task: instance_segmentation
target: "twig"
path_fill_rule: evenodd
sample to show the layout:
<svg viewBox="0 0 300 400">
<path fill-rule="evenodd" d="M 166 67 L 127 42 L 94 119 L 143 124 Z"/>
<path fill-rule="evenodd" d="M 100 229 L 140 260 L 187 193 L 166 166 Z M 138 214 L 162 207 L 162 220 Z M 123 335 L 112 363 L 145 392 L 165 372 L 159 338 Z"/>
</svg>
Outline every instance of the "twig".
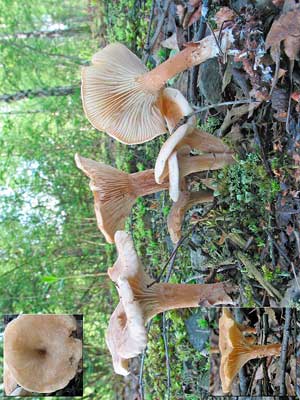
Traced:
<svg viewBox="0 0 300 400">
<path fill-rule="evenodd" d="M 240 392 L 240 396 L 245 396 L 247 395 L 248 381 L 246 374 L 245 367 L 242 367 L 239 372 L 239 382 Z M 239 308 L 235 308 L 234 310 L 234 314 L 236 321 L 240 324 L 244 323 L 243 322 L 243 316 L 241 311 Z"/>
<path fill-rule="evenodd" d="M 267 396 L 269 393 L 269 381 L 267 367 L 266 362 L 266 358 L 265 358 L 261 361 L 263 368 L 263 378 L 264 376 L 263 383 L 263 395 Z M 267 340 L 269 328 L 269 322 L 268 315 L 265 311 L 262 316 L 262 324 L 263 322 L 262 331 L 263 335 L 261 344 L 265 345 L 267 344 Z"/>
<path fill-rule="evenodd" d="M 203 0 L 202 4 L 201 15 L 200 24 L 199 28 L 194 37 L 193 40 L 195 42 L 202 40 L 205 36 L 206 28 L 206 18 L 208 13 L 211 0 Z M 197 65 L 192 68 L 191 73 L 191 84 L 190 97 L 192 102 L 194 102 L 197 92 L 197 85 L 199 69 L 200 65 Z"/>
<path fill-rule="evenodd" d="M 272 178 L 274 175 L 270 166 L 267 160 L 264 149 L 262 145 L 260 136 L 256 125 L 254 121 L 252 121 L 252 128 L 256 137 L 260 150 L 261 155 L 263 163 L 268 174 L 269 174 Z"/>
<path fill-rule="evenodd" d="M 171 380 L 170 365 L 168 349 L 168 324 L 166 320 L 166 313 L 164 312 L 162 317 L 163 327 L 162 326 L 163 331 L 162 333 L 163 337 L 165 352 L 166 363 L 167 377 L 167 399 L 169 400 L 170 398 Z"/>
<path fill-rule="evenodd" d="M 294 264 L 289 258 L 282 250 L 278 244 L 274 240 L 274 244 L 276 248 L 280 254 L 287 262 L 287 263 L 291 265 L 294 277 L 295 280 L 298 288 L 300 291 L 300 286 L 297 274 L 296 273 L 295 267 Z"/>
<path fill-rule="evenodd" d="M 279 394 L 281 396 L 285 396 L 286 394 L 285 376 L 286 372 L 286 368 L 287 358 L 289 339 L 290 333 L 290 329 L 292 314 L 292 309 L 290 308 L 285 308 L 285 320 L 283 336 L 281 351 L 280 358 L 280 375 L 279 379 L 280 383 Z"/>
<path fill-rule="evenodd" d="M 248 258 L 248 257 L 243 254 L 243 253 L 239 251 L 236 253 L 237 257 L 242 263 L 246 268 L 249 274 L 251 274 L 255 280 L 259 282 L 263 288 L 267 291 L 270 296 L 274 298 L 278 301 L 282 301 L 282 296 L 280 292 L 275 288 L 272 286 L 270 282 L 266 281 L 261 273 L 253 264 Z"/>
<path fill-rule="evenodd" d="M 150 39 L 151 29 L 154 15 L 154 11 L 156 2 L 155 0 L 152 0 L 149 23 L 148 22 L 148 27 L 146 39 L 146 43 L 144 47 L 144 55 L 143 60 L 144 64 L 146 64 L 148 60 L 150 51 L 150 45 L 149 47 Z"/>
<path fill-rule="evenodd" d="M 144 400 L 144 393 L 143 378 L 144 366 L 147 349 L 147 346 L 143 351 L 141 357 L 140 367 L 139 376 L 139 380 L 138 378 L 140 392 L 141 400 Z M 152 323 L 152 319 L 147 325 L 147 329 L 146 327 L 147 333 L 147 337 L 150 330 Z"/>
<path fill-rule="evenodd" d="M 182 118 L 181 119 L 175 127 L 172 132 L 173 133 L 182 125 L 186 123 L 187 122 L 189 118 L 202 112 L 213 108 L 217 108 L 230 105 L 245 104 L 249 104 L 260 103 L 256 101 L 252 101 L 251 99 L 245 99 L 243 100 L 231 101 L 213 104 L 197 108 L 193 112 Z"/>
<path fill-rule="evenodd" d="M 151 40 L 151 42 L 149 45 L 148 49 L 147 50 L 149 55 L 157 40 L 163 26 L 164 22 L 165 19 L 168 13 L 169 8 L 171 4 L 172 0 L 167 0 L 167 2 L 162 16 L 161 17 L 156 29 L 156 30 Z M 147 62 L 148 57 L 145 57 L 146 61 L 144 62 Z"/>
<path fill-rule="evenodd" d="M 154 285 L 154 284 L 159 283 L 168 265 L 171 261 L 174 263 L 179 248 L 182 244 L 189 236 L 190 234 L 194 232 L 194 231 L 201 221 L 198 221 L 187 233 L 186 235 L 182 237 L 176 245 L 167 261 L 163 267 L 161 272 L 157 278 L 147 286 L 148 288 Z M 203 214 L 202 218 L 206 216 L 208 214 L 216 207 L 218 203 L 215 200 L 211 207 Z"/>
</svg>

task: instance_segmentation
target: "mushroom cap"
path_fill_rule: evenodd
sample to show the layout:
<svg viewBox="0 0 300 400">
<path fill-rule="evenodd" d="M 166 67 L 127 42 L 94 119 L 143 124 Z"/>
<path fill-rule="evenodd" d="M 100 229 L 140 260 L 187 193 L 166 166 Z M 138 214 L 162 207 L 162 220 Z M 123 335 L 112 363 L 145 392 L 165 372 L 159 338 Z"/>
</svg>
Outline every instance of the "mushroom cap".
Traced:
<svg viewBox="0 0 300 400">
<path fill-rule="evenodd" d="M 222 140 L 210 134 L 199 129 L 195 128 L 188 123 L 180 126 L 166 141 L 161 148 L 155 164 L 155 179 L 158 184 L 163 182 L 168 174 L 168 169 L 167 162 L 172 153 L 177 149 L 177 150 L 184 146 L 190 146 L 191 149 L 196 149 L 202 152 L 215 153 L 228 153 L 232 154 L 232 153 L 228 146 L 223 143 Z"/>
<path fill-rule="evenodd" d="M 144 85 L 137 79 L 148 71 L 136 55 L 131 52 L 127 47 L 119 43 L 114 43 L 107 46 L 95 54 L 92 59 L 92 66 L 82 68 L 82 90 L 81 88 L 83 106 L 86 116 L 95 128 L 108 134 L 117 140 L 125 144 L 137 144 L 146 142 L 166 132 L 165 122 L 160 110 L 161 95 L 161 91 L 147 91 Z"/>
<path fill-rule="evenodd" d="M 136 199 L 130 192 L 130 188 L 129 175 L 103 163 L 97 162 L 93 160 L 82 157 L 76 154 L 75 159 L 77 167 L 83 171 L 91 180 L 90 187 L 94 195 L 94 206 L 98 227 L 109 243 L 114 243 L 114 236 L 116 231 L 120 229 L 124 229 L 126 220 L 130 214 L 133 205 Z"/>
<path fill-rule="evenodd" d="M 43 393 L 50 393 L 65 387 L 76 374 L 79 362 L 82 357 L 82 341 L 69 336 L 76 328 L 76 321 L 72 316 L 66 315 L 37 315 L 21 315 L 9 323 L 6 327 L 4 333 L 4 360 L 17 383 L 25 389 L 29 391 Z"/>
<path fill-rule="evenodd" d="M 221 354 L 220 377 L 221 377 L 222 387 L 223 392 L 226 393 L 230 392 L 233 381 L 239 370 L 244 365 L 245 361 L 237 357 L 234 350 L 237 343 L 241 342 L 242 344 L 241 353 L 243 350 L 243 338 L 237 324 L 233 318 L 231 312 L 227 308 L 223 308 L 222 315 L 219 321 L 219 346 Z"/>
<path fill-rule="evenodd" d="M 193 111 L 187 100 L 179 90 L 172 88 L 168 87 L 163 90 L 163 93 L 161 107 L 163 115 L 166 120 L 169 132 L 172 133 L 173 130 L 182 118 L 192 113 Z M 188 121 L 188 125 L 194 126 L 196 123 L 196 116 L 191 116 Z"/>
<path fill-rule="evenodd" d="M 115 241 L 118 252 L 118 258 L 113 267 L 108 269 L 108 273 L 111 279 L 117 283 L 117 287 L 119 294 L 120 302 L 111 317 L 106 336 L 106 342 L 111 353 L 115 372 L 122 375 L 126 375 L 129 373 L 128 368 L 128 359 L 136 356 L 142 352 L 146 346 L 147 342 L 147 334 L 145 326 L 144 313 L 142 308 L 139 303 L 135 299 L 131 284 L 140 284 L 147 278 L 142 266 L 136 253 L 134 247 L 131 237 L 125 231 L 118 231 L 115 235 Z"/>
<path fill-rule="evenodd" d="M 129 374 L 128 363 L 129 359 L 138 355 L 144 350 L 147 342 L 147 336 L 140 310 L 134 302 L 128 301 L 128 297 L 125 292 L 125 297 L 121 299 L 121 300 L 111 316 L 108 328 L 106 334 L 106 342 L 109 350 L 112 356 L 114 370 L 118 374 L 125 376 Z M 131 295 L 129 290 L 129 299 Z"/>
<path fill-rule="evenodd" d="M 172 134 L 162 146 L 156 161 L 155 168 L 155 180 L 158 184 L 162 183 L 168 174 L 168 167 L 167 163 L 169 158 L 185 136 L 190 132 L 193 131 L 193 127 L 192 127 L 187 124 L 183 124 Z"/>
<path fill-rule="evenodd" d="M 4 362 L 3 381 L 4 387 L 4 391 L 6 395 L 9 395 L 17 388 L 18 384 L 10 371 L 6 363 Z"/>
<path fill-rule="evenodd" d="M 177 150 L 175 150 L 168 159 L 169 182 L 169 193 L 170 197 L 174 202 L 178 201 L 180 194 L 182 190 L 185 185 L 185 181 L 181 174 L 180 167 L 180 158 L 189 155 L 191 148 L 188 146 L 184 146 Z"/>
</svg>

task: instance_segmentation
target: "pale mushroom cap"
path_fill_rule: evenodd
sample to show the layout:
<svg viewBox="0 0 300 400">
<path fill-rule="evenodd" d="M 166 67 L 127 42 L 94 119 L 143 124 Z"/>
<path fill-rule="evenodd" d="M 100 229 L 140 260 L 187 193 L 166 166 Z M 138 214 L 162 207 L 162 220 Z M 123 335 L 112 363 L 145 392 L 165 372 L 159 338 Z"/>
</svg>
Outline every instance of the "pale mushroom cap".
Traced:
<svg viewBox="0 0 300 400">
<path fill-rule="evenodd" d="M 167 162 L 170 156 L 182 140 L 193 128 L 188 125 L 189 124 L 184 124 L 179 127 L 167 140 L 162 146 L 156 161 L 155 168 L 155 181 L 159 184 L 163 182 L 165 178 L 168 174 L 168 167 Z"/>
<path fill-rule="evenodd" d="M 4 333 L 4 359 L 9 369 L 19 385 L 29 391 L 43 393 L 50 393 L 65 387 L 76 374 L 79 362 L 82 357 L 82 341 L 69 336 L 76 328 L 76 321 L 72 316 L 64 315 L 21 315 L 8 324 Z"/>
<path fill-rule="evenodd" d="M 130 214 L 131 209 L 137 197 L 130 195 L 129 190 L 130 184 L 128 174 L 125 173 L 103 163 L 98 162 L 80 156 L 76 153 L 75 160 L 77 167 L 83 171 L 91 180 L 90 187 L 94 195 L 94 206 L 98 227 L 104 235 L 107 242 L 114 243 L 114 235 L 117 230 L 124 229 L 126 219 Z"/>
<path fill-rule="evenodd" d="M 4 391 L 6 395 L 9 395 L 17 388 L 18 384 L 10 371 L 6 363 L 4 363 L 3 381 L 4 387 Z"/>
<path fill-rule="evenodd" d="M 118 258 L 113 267 L 108 268 L 108 274 L 111 280 L 115 282 L 120 278 L 132 278 L 143 271 L 143 268 L 135 250 L 132 240 L 129 234 L 124 231 L 117 231 L 114 238 L 118 254 Z"/>
<path fill-rule="evenodd" d="M 174 151 L 171 155 L 168 160 L 169 180 L 169 193 L 170 197 L 174 202 L 178 201 L 179 196 L 180 192 L 180 174 L 178 160 L 176 151 Z"/>
<path fill-rule="evenodd" d="M 131 52 L 127 47 L 119 43 L 115 43 L 107 46 L 94 55 L 92 59 L 94 65 L 82 68 L 82 90 L 81 88 L 83 106 L 86 116 L 95 128 L 108 134 L 124 144 L 136 144 L 148 141 L 166 132 L 165 122 L 159 107 L 161 92 L 151 91 L 146 91 L 145 86 L 137 79 L 148 71 L 136 55 Z"/>
<path fill-rule="evenodd" d="M 134 357 L 141 353 L 145 349 L 147 342 L 147 333 L 144 324 L 143 314 L 138 304 L 133 301 L 133 293 L 127 281 L 121 279 L 118 280 L 119 292 L 121 298 L 120 302 L 111 316 L 106 335 L 106 342 L 112 357 L 114 370 L 118 374 L 125 376 L 129 374 L 128 365 L 129 359 Z"/>
<path fill-rule="evenodd" d="M 166 120 L 169 132 L 171 133 L 177 124 L 179 123 L 180 119 L 192 113 L 193 111 L 187 100 L 179 90 L 169 87 L 164 89 L 163 93 L 162 108 L 162 112 Z M 191 116 L 188 121 L 188 125 L 194 126 L 196 123 L 196 116 Z"/>
</svg>

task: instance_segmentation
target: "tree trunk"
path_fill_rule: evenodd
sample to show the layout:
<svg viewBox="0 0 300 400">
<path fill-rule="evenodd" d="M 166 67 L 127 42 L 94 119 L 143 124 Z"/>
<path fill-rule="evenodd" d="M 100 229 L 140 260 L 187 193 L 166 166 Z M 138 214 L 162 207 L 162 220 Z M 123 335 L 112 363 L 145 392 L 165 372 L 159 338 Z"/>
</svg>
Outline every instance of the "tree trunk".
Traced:
<svg viewBox="0 0 300 400">
<path fill-rule="evenodd" d="M 25 99 L 40 97 L 62 96 L 66 96 L 72 94 L 79 89 L 80 85 L 67 86 L 63 86 L 48 88 L 44 88 L 33 90 L 26 90 L 11 94 L 6 94 L 0 95 L 0 102 L 4 102 L 8 103 Z"/>
</svg>

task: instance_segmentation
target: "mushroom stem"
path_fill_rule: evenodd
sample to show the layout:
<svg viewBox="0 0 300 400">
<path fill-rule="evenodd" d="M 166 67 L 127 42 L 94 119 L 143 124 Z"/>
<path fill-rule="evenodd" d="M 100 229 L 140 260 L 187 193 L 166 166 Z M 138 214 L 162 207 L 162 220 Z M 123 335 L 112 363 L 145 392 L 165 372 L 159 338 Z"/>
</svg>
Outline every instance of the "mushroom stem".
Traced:
<svg viewBox="0 0 300 400">
<path fill-rule="evenodd" d="M 186 176 L 192 173 L 197 172 L 209 170 L 215 170 L 220 169 L 227 165 L 234 163 L 233 155 L 229 153 L 223 154 L 205 154 L 196 156 L 192 156 L 182 157 L 179 161 L 181 176 L 182 177 Z"/>
<path fill-rule="evenodd" d="M 232 42 L 232 39 L 229 32 L 226 32 L 221 41 L 220 47 L 216 43 L 215 37 L 211 35 L 203 39 L 197 43 L 189 43 L 185 49 L 161 64 L 149 72 L 146 73 L 137 78 L 148 91 L 157 91 L 163 87 L 167 81 L 179 73 L 196 65 L 198 65 L 209 59 L 217 56 L 220 52 L 220 48 L 227 49 L 228 44 Z"/>
<path fill-rule="evenodd" d="M 277 343 L 276 344 L 258 345 L 252 345 L 251 348 L 252 355 L 251 359 L 257 358 L 261 358 L 271 356 L 279 356 L 280 354 L 281 348 L 281 344 Z"/>
<path fill-rule="evenodd" d="M 168 230 L 170 234 L 172 242 L 176 243 L 180 240 L 181 236 L 181 229 L 185 213 L 189 209 L 194 205 L 197 204 L 213 201 L 214 197 L 212 191 L 204 191 L 192 192 L 184 191 L 179 194 L 179 198 L 177 202 L 173 203 L 170 213 L 169 213 L 167 222 L 168 226 Z"/>
<path fill-rule="evenodd" d="M 154 177 L 154 169 L 147 170 L 131 174 L 130 174 L 129 178 L 131 183 L 132 188 L 132 192 L 134 193 L 136 197 L 140 197 L 155 193 L 164 190 L 169 187 L 168 181 L 161 184 L 157 184 Z"/>
<path fill-rule="evenodd" d="M 169 310 L 181 308 L 186 308 L 204 306 L 212 306 L 216 304 L 227 304 L 232 302 L 226 291 L 226 284 L 222 283 L 206 284 L 181 284 L 159 283 L 152 288 L 157 292 L 158 308 L 153 310 L 153 314 L 150 318 L 159 313 Z"/>
</svg>

